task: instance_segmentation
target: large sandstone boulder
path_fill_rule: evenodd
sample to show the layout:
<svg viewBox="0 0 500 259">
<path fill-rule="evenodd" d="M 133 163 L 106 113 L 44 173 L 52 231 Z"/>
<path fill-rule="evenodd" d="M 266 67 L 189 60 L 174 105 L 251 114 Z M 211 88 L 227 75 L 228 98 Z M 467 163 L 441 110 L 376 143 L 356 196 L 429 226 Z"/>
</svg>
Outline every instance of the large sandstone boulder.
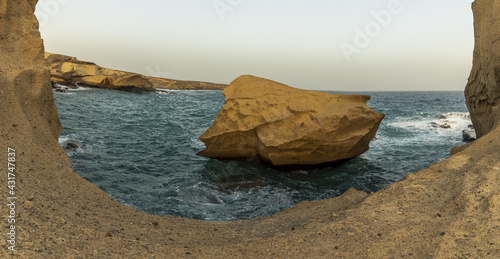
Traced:
<svg viewBox="0 0 500 259">
<path fill-rule="evenodd" d="M 296 89 L 276 82 L 252 76 L 241 76 L 235 80 L 224 91 L 226 102 L 213 124 L 200 138 L 208 147 L 197 155 L 211 158 L 224 159 L 239 159 L 257 156 L 274 166 L 315 165 L 326 163 L 342 161 L 356 157 L 369 149 L 369 143 L 373 139 L 384 116 L 367 107 L 366 103 L 371 97 L 363 95 L 344 95 Z"/>
<path fill-rule="evenodd" d="M 465 90 L 465 94 L 467 101 L 467 105 L 470 112 L 472 121 L 478 138 L 485 135 L 500 121 L 500 110 L 499 106 L 500 102 L 500 24 L 498 21 L 500 10 L 500 4 L 496 1 L 475 1 L 472 6 L 474 12 L 475 44 L 473 65 L 467 86 Z"/>
<path fill-rule="evenodd" d="M 34 13 L 36 0 L 3 0 L 0 6 L 0 123 L 0 150 L 4 150 L 0 164 L 0 171 L 5 173 L 0 179 L 0 186 L 8 186 L 8 173 L 7 153 L 9 147 L 16 149 L 16 191 L 15 225 L 7 221 L 10 215 L 7 210 L 1 215 L 0 226 L 3 230 L 15 231 L 16 252 L 9 250 L 11 235 L 0 235 L 2 258 L 71 258 L 100 258 L 187 258 L 291 258 L 500 258 L 500 187 L 500 128 L 495 128 L 460 152 L 441 162 L 416 173 L 410 174 L 394 184 L 369 195 L 361 191 L 349 190 L 340 197 L 319 201 L 304 201 L 285 211 L 272 216 L 243 221 L 219 222 L 193 220 L 171 216 L 152 216 L 118 203 L 110 195 L 73 172 L 69 158 L 56 140 L 62 130 L 50 87 L 48 68 L 43 64 L 43 48 Z M 491 14 L 500 21 L 500 12 L 491 12 L 488 8 L 474 9 L 475 17 Z M 500 6 L 500 0 L 475 0 L 475 6 Z M 256 182 L 239 185 L 224 185 L 222 190 L 230 191 L 260 184 Z M 9 201 L 6 190 L 2 196 L 5 202 Z"/>
</svg>

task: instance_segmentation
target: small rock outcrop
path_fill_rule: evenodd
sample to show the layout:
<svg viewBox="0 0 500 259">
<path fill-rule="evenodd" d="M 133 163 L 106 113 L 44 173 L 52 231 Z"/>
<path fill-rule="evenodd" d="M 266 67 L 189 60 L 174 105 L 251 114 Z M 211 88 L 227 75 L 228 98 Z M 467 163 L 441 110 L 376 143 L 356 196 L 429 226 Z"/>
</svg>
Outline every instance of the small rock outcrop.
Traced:
<svg viewBox="0 0 500 259">
<path fill-rule="evenodd" d="M 77 151 L 82 147 L 82 143 L 79 141 L 73 140 L 69 140 L 64 143 L 63 148 L 67 151 L 71 152 L 75 152 Z"/>
<path fill-rule="evenodd" d="M 488 133 L 500 120 L 500 27 L 498 23 L 498 13 L 500 13 L 500 5 L 495 1 L 489 0 L 487 1 L 476 1 L 472 4 L 474 15 L 475 45 L 473 57 L 473 65 L 465 92 L 467 106 L 470 112 L 472 121 L 478 137 L 481 137 Z"/>
<path fill-rule="evenodd" d="M 465 130 L 463 130 L 462 133 L 463 141 L 466 142 L 471 142 L 475 140 L 476 140 L 477 136 L 476 137 L 476 132 L 472 129 L 473 130 L 467 129 Z"/>
<path fill-rule="evenodd" d="M 221 90 L 228 85 L 191 81 L 183 81 L 145 76 L 140 74 L 115 70 L 102 67 L 91 62 L 81 61 L 73 57 L 45 52 L 45 60 L 49 63 L 51 70 L 51 80 L 53 84 L 60 84 L 72 86 L 78 85 L 108 89 L 137 92 L 146 91 L 154 91 L 158 88 L 179 90 L 183 89 L 192 90 Z"/>
<path fill-rule="evenodd" d="M 263 160 L 277 167 L 286 166 L 305 166 L 344 161 L 356 157 L 369 149 L 369 143 L 374 137 L 384 115 L 376 112 L 365 105 L 370 96 L 360 95 L 344 95 L 296 89 L 276 82 L 252 76 L 241 76 L 235 80 L 224 91 L 226 102 L 213 124 L 200 138 L 208 147 L 197 155 L 220 159 L 239 159 L 257 156 Z"/>
<path fill-rule="evenodd" d="M 304 201 L 287 210 L 269 217 L 245 221 L 215 222 L 188 219 L 172 216 L 151 216 L 119 203 L 101 189 L 79 176 L 72 170 L 70 161 L 57 139 L 62 130 L 50 85 L 50 74 L 43 60 L 43 47 L 34 13 L 36 0 L 3 0 L 0 6 L 0 127 L 0 148 L 3 152 L 0 169 L 5 175 L 0 178 L 0 186 L 9 187 L 7 155 L 8 148 L 15 148 L 16 158 L 15 210 L 15 225 L 8 221 L 8 210 L 3 213 L 0 228 L 17 232 L 14 240 L 9 239 L 12 235 L 0 235 L 2 257 L 31 258 L 90 258 L 98 256 L 104 258 L 187 258 L 287 258 L 291 257 L 314 258 L 500 258 L 500 187 L 500 128 L 493 126 L 489 133 L 459 149 L 449 158 L 416 173 L 409 174 L 398 182 L 369 195 L 361 191 L 349 190 L 339 197 L 320 201 Z M 474 14 L 477 19 L 500 20 L 500 0 L 474 0 Z M 499 30 L 498 22 L 482 28 L 478 35 L 492 33 Z M 481 55 L 484 60 L 490 59 L 491 64 L 498 64 L 500 57 Z M 496 82 L 489 80 L 493 85 L 475 85 L 485 90 L 495 90 Z M 498 120 L 484 115 L 485 123 Z M 494 92 L 483 92 L 484 96 L 495 96 Z M 8 195 L 6 190 L 2 197 L 6 203 Z M 11 241 L 17 245 L 10 251 Z M 482 91 L 472 88 L 471 92 Z"/>
</svg>

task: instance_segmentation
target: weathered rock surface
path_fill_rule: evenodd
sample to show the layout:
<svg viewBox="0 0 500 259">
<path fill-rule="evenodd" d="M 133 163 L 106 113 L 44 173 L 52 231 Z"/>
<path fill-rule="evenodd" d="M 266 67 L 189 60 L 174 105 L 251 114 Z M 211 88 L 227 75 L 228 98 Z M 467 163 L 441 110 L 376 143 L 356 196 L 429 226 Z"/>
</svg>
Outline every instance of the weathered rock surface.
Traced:
<svg viewBox="0 0 500 259">
<path fill-rule="evenodd" d="M 38 31 L 36 19 L 33 15 L 35 1 L 23 1 L 3 0 L 0 4 L 0 96 L 0 117 L 4 119 L 0 126 L 0 134 L 9 135 L 12 126 L 16 124 L 16 129 L 27 135 L 36 135 L 41 138 L 35 142 L 42 143 L 49 139 L 55 140 L 63 130 L 59 120 L 50 85 L 50 74 L 43 62 L 43 42 Z M 22 109 L 24 121 L 16 123 L 17 118 L 19 109 Z"/>
<path fill-rule="evenodd" d="M 269 217 L 245 221 L 221 222 L 207 222 L 170 216 L 161 217 L 148 215 L 116 202 L 108 195 L 73 172 L 70 161 L 56 139 L 62 130 L 57 115 L 50 87 L 48 68 L 44 66 L 42 45 L 34 14 L 36 0 L 3 0 L 0 4 L 0 116 L 0 172 L 7 173 L 6 153 L 8 146 L 16 150 L 16 232 L 16 252 L 9 252 L 6 232 L 0 236 L 0 257 L 27 258 L 257 258 L 500 258 L 500 134 L 500 128 L 497 123 L 488 134 L 469 144 L 448 159 L 416 173 L 410 174 L 400 181 L 370 195 L 351 189 L 336 199 L 302 202 L 290 209 Z M 500 6 L 500 0 L 476 0 L 475 17 L 491 14 L 493 19 L 500 20 L 500 13 L 476 7 L 483 5 L 492 9 Z M 4 174 L 0 179 L 0 186 L 5 189 L 0 195 L 3 201 L 7 201 L 7 178 Z M 6 231 L 9 227 L 7 209 L 0 216 L 0 228 Z"/>
<path fill-rule="evenodd" d="M 263 160 L 275 166 L 314 165 L 342 161 L 356 157 L 369 149 L 369 143 L 374 137 L 384 115 L 376 112 L 366 106 L 369 96 L 331 94 L 322 92 L 301 90 L 268 80 L 252 76 L 241 76 L 235 80 L 224 91 L 226 102 L 212 125 L 200 138 L 208 147 L 197 155 L 221 159 L 239 159 L 257 156 Z"/>
<path fill-rule="evenodd" d="M 118 90 L 131 91 L 155 91 L 156 88 L 181 90 L 181 89 L 192 90 L 221 90 L 228 85 L 191 81 L 183 81 L 145 76 L 140 74 L 110 69 L 99 66 L 91 62 L 81 61 L 73 57 L 45 52 L 45 58 L 50 65 L 51 69 L 51 80 L 53 84 L 78 85 Z"/>
<path fill-rule="evenodd" d="M 465 90 L 465 95 L 467 102 L 467 106 L 470 112 L 472 121 L 478 137 L 481 137 L 488 133 L 500 119 L 500 23 L 498 22 L 500 10 L 500 5 L 497 1 L 489 0 L 487 1 L 475 1 L 472 6 L 475 14 L 474 18 L 475 40 L 475 45 L 473 57 L 473 65 L 467 86 Z"/>
</svg>

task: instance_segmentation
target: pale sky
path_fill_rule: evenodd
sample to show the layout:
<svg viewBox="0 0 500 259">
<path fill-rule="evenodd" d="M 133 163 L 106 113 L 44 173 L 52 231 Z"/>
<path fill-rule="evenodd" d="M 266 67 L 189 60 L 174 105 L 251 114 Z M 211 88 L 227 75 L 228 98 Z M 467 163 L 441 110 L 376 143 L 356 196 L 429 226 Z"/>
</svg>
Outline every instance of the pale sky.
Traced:
<svg viewBox="0 0 500 259">
<path fill-rule="evenodd" d="M 430 90 L 461 90 L 465 88 L 472 64 L 473 36 L 472 0 L 343 0 L 140 0 L 39 0 L 36 12 L 47 51 L 73 56 L 106 67 L 149 75 L 185 80 L 195 80 L 228 84 L 240 75 L 249 74 L 270 79 L 303 89 L 338 91 L 399 91 Z"/>
</svg>

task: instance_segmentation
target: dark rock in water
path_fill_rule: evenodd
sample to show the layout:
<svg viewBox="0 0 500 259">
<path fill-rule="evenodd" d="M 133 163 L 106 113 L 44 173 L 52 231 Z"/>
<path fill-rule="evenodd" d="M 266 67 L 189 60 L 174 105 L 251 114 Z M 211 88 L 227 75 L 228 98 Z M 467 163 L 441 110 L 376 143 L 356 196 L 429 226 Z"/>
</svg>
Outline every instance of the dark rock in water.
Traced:
<svg viewBox="0 0 500 259">
<path fill-rule="evenodd" d="M 78 141 L 74 140 L 68 140 L 64 145 L 63 147 L 66 151 L 75 152 L 82 147 L 82 143 Z"/>
<path fill-rule="evenodd" d="M 448 119 L 447 118 L 447 117 L 443 115 L 441 115 L 439 119 L 442 120 Z"/>
<path fill-rule="evenodd" d="M 469 130 L 470 129 L 474 129 L 474 125 L 473 124 L 469 124 L 471 125 L 468 125 Z"/>
<path fill-rule="evenodd" d="M 64 93 L 68 92 L 64 89 L 58 88 L 54 90 L 57 92 Z"/>
<path fill-rule="evenodd" d="M 476 138 L 476 132 L 473 130 L 464 130 L 462 131 L 463 141 L 466 142 L 470 142 L 476 140 L 477 136 Z"/>
<path fill-rule="evenodd" d="M 445 129 L 449 129 L 452 127 L 448 124 L 446 123 L 438 126 Z"/>
</svg>

